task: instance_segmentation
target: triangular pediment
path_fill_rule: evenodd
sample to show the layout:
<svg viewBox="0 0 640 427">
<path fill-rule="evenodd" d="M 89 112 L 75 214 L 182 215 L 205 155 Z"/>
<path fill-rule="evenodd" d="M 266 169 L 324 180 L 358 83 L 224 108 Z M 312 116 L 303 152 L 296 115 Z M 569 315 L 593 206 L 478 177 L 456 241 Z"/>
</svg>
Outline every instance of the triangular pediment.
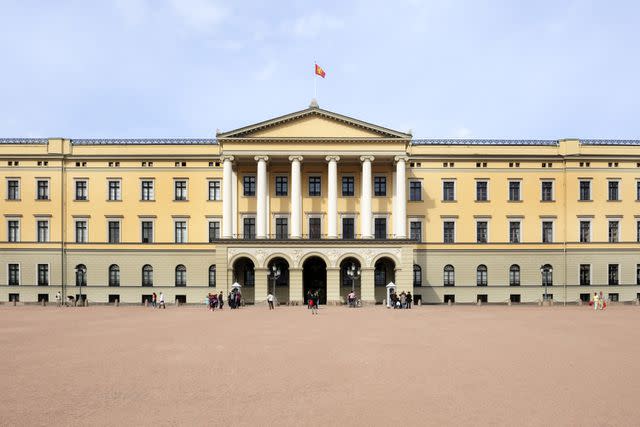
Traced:
<svg viewBox="0 0 640 427">
<path fill-rule="evenodd" d="M 367 138 L 404 139 L 411 138 L 411 135 L 368 123 L 363 121 L 312 106 L 304 110 L 278 117 L 217 135 L 218 138 L 264 138 L 268 139 L 293 138 Z"/>
</svg>

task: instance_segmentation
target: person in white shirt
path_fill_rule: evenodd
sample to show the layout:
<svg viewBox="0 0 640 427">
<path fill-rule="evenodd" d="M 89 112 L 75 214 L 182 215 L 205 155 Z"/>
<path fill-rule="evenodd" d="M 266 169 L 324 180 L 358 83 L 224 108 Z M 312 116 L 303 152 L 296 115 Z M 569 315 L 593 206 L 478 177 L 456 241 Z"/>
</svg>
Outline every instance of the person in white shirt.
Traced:
<svg viewBox="0 0 640 427">
<path fill-rule="evenodd" d="M 159 296 L 159 299 L 158 308 L 161 308 L 166 309 L 164 298 L 164 294 L 161 292 Z"/>
<path fill-rule="evenodd" d="M 267 296 L 267 300 L 269 308 L 269 310 L 273 310 L 274 308 L 274 297 L 272 293 L 269 293 Z"/>
</svg>

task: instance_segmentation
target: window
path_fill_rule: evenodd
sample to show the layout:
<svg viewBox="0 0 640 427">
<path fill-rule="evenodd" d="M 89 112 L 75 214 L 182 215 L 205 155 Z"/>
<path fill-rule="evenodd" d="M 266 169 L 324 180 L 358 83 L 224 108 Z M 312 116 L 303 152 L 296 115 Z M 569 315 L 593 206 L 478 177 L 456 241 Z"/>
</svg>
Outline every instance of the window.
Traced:
<svg viewBox="0 0 640 427">
<path fill-rule="evenodd" d="M 175 231 L 175 243 L 186 243 L 187 241 L 187 222 L 184 220 L 177 220 L 179 221 L 175 221 L 174 225 Z"/>
<path fill-rule="evenodd" d="M 155 199 L 154 190 L 154 181 L 152 180 L 144 180 L 142 181 L 141 182 L 141 200 L 146 201 L 151 201 Z"/>
<path fill-rule="evenodd" d="M 319 217 L 310 217 L 309 220 L 309 238 L 312 239 L 320 239 L 321 237 L 321 218 Z"/>
<path fill-rule="evenodd" d="M 637 181 L 636 182 L 636 201 L 640 201 L 640 180 L 639 180 Z"/>
<path fill-rule="evenodd" d="M 209 283 L 209 287 L 215 287 L 216 285 L 216 265 L 211 265 L 209 268 L 209 277 L 208 281 Z"/>
<path fill-rule="evenodd" d="M 149 287 L 153 286 L 153 266 L 147 264 L 143 266 L 142 271 L 142 286 Z"/>
<path fill-rule="evenodd" d="M 581 180 L 580 183 L 580 195 L 579 200 L 582 201 L 590 201 L 591 199 L 591 191 L 590 193 L 591 187 L 591 182 L 587 180 Z"/>
<path fill-rule="evenodd" d="M 153 241 L 153 221 L 149 220 L 145 220 L 141 221 L 141 242 L 144 243 L 152 243 Z"/>
<path fill-rule="evenodd" d="M 477 221 L 476 225 L 477 229 L 477 243 L 487 243 L 488 241 L 488 222 L 486 221 Z"/>
<path fill-rule="evenodd" d="M 411 221 L 410 224 L 410 239 L 418 241 L 422 241 L 422 222 L 420 221 Z"/>
<path fill-rule="evenodd" d="M 47 264 L 38 264 L 37 267 L 37 285 L 40 286 L 48 286 L 49 284 L 49 265 Z"/>
<path fill-rule="evenodd" d="M 186 201 L 187 199 L 187 181 L 185 180 L 178 180 L 174 181 L 174 200 L 177 201 Z"/>
<path fill-rule="evenodd" d="M 182 287 L 186 286 L 187 282 L 186 272 L 187 274 L 186 267 L 181 264 L 175 267 L 175 286 L 178 287 Z"/>
<path fill-rule="evenodd" d="M 542 181 L 541 186 L 541 200 L 544 201 L 553 201 L 553 181 Z"/>
<path fill-rule="evenodd" d="M 285 197 L 288 195 L 288 176 L 276 176 L 275 179 L 275 190 L 276 196 Z"/>
<path fill-rule="evenodd" d="M 254 176 L 244 176 L 243 179 L 243 193 L 245 197 L 252 197 L 256 195 L 256 177 Z"/>
<path fill-rule="evenodd" d="M 37 200 L 49 200 L 49 181 L 47 180 L 37 180 Z"/>
<path fill-rule="evenodd" d="M 78 243 L 86 243 L 88 239 L 87 226 L 87 221 L 85 220 L 76 220 L 75 223 L 75 242 Z"/>
<path fill-rule="evenodd" d="M 579 277 L 579 281 L 581 286 L 589 286 L 590 284 L 591 275 L 590 264 L 580 264 Z"/>
<path fill-rule="evenodd" d="M 552 243 L 553 241 L 553 221 L 543 221 L 542 224 L 542 242 L 545 243 Z"/>
<path fill-rule="evenodd" d="M 20 200 L 19 180 L 15 180 L 13 179 L 7 181 L 7 199 L 10 200 Z"/>
<path fill-rule="evenodd" d="M 49 240 L 49 221 L 47 220 L 38 220 L 37 223 L 37 241 L 40 242 L 48 242 Z"/>
<path fill-rule="evenodd" d="M 612 220 L 608 221 L 608 240 L 610 243 L 614 243 L 619 242 L 619 221 L 617 220 Z"/>
<path fill-rule="evenodd" d="M 375 176 L 374 179 L 374 195 L 379 197 L 388 195 L 387 194 L 387 181 L 385 176 Z"/>
<path fill-rule="evenodd" d="M 82 201 L 84 201 L 88 199 L 87 185 L 87 181 L 85 180 L 76 180 L 75 183 L 75 200 Z"/>
<path fill-rule="evenodd" d="M 637 233 L 636 232 L 637 236 L 637 242 L 640 242 L 640 221 L 637 221 L 636 223 Z"/>
<path fill-rule="evenodd" d="M 108 221 L 108 243 L 120 243 L 120 221 Z"/>
<path fill-rule="evenodd" d="M 409 186 L 409 190 L 410 201 L 421 201 L 422 199 L 422 185 L 421 181 L 410 181 Z"/>
<path fill-rule="evenodd" d="M 384 264 L 379 264 L 375 266 L 374 277 L 374 286 L 384 286 L 387 284 L 386 281 L 386 270 Z"/>
<path fill-rule="evenodd" d="M 211 243 L 219 239 L 220 239 L 220 221 L 209 221 L 208 226 L 208 231 L 209 243 Z"/>
<path fill-rule="evenodd" d="M 354 239 L 355 237 L 355 226 L 354 222 L 355 222 L 353 217 L 343 217 L 342 220 L 342 235 L 343 239 Z"/>
<path fill-rule="evenodd" d="M 11 263 L 13 264 L 8 264 L 8 285 L 11 286 L 19 286 L 20 284 L 20 271 L 19 264 Z"/>
<path fill-rule="evenodd" d="M 288 218 L 284 217 L 277 217 L 275 221 L 276 221 L 276 239 L 287 239 L 288 237 Z"/>
<path fill-rule="evenodd" d="M 479 265 L 477 268 L 477 276 L 476 280 L 477 282 L 477 286 L 487 286 L 488 280 L 488 271 L 486 266 L 484 265 Z"/>
<path fill-rule="evenodd" d="M 19 242 L 20 240 L 20 224 L 19 220 L 8 220 L 7 224 L 8 226 L 8 242 Z"/>
<path fill-rule="evenodd" d="M 387 237 L 387 219 L 378 217 L 374 219 L 374 235 L 376 239 L 386 239 Z"/>
<path fill-rule="evenodd" d="M 545 286 L 552 286 L 553 284 L 553 269 L 551 265 L 546 263 L 543 267 L 542 274 L 542 285 Z"/>
<path fill-rule="evenodd" d="M 209 180 L 208 183 L 208 200 L 213 201 L 218 201 L 222 200 L 221 193 L 221 184 L 220 180 Z"/>
<path fill-rule="evenodd" d="M 619 302 L 619 294 L 617 293 L 608 293 L 608 297 L 611 302 Z"/>
<path fill-rule="evenodd" d="M 510 221 L 509 224 L 509 242 L 512 243 L 520 243 L 521 241 L 521 222 L 519 221 Z"/>
<path fill-rule="evenodd" d="M 80 264 L 76 266 L 75 271 L 76 286 L 87 286 L 87 270 L 85 265 L 84 264 Z"/>
<path fill-rule="evenodd" d="M 114 265 L 110 265 L 109 269 L 109 273 L 108 282 L 109 286 L 120 286 L 120 270 L 118 265 L 112 264 Z"/>
<path fill-rule="evenodd" d="M 455 201 L 455 182 L 453 181 L 443 181 L 443 201 Z"/>
<path fill-rule="evenodd" d="M 486 181 L 476 181 L 476 201 L 488 201 L 488 182 Z"/>
<path fill-rule="evenodd" d="M 520 269 L 519 265 L 514 264 L 510 266 L 509 273 L 509 285 L 512 286 L 520 286 Z"/>
<path fill-rule="evenodd" d="M 636 285 L 640 285 L 640 264 L 637 264 L 636 267 Z"/>
<path fill-rule="evenodd" d="M 589 221 L 583 220 L 581 221 L 580 222 L 580 242 L 582 243 L 586 243 L 590 242 L 590 228 L 591 222 Z"/>
<path fill-rule="evenodd" d="M 608 200 L 611 201 L 616 201 L 620 200 L 619 197 L 619 182 L 617 181 L 609 181 L 608 184 Z"/>
<path fill-rule="evenodd" d="M 252 266 L 251 268 L 246 268 L 244 271 L 244 286 L 247 287 L 251 287 L 255 286 L 255 270 Z"/>
<path fill-rule="evenodd" d="M 255 218 L 253 217 L 245 217 L 243 220 L 243 238 L 246 239 L 255 239 L 256 235 L 256 227 Z"/>
<path fill-rule="evenodd" d="M 455 222 L 453 221 L 444 221 L 443 226 L 443 242 L 446 243 L 454 243 L 455 241 Z"/>
<path fill-rule="evenodd" d="M 422 270 L 420 266 L 414 263 L 413 268 L 413 286 L 422 286 Z"/>
<path fill-rule="evenodd" d="M 121 181 L 117 180 L 109 180 L 108 183 L 108 200 L 111 201 L 117 201 L 121 200 Z"/>
<path fill-rule="evenodd" d="M 609 264 L 608 267 L 608 284 L 611 285 L 618 285 L 619 283 L 619 264 Z"/>
<path fill-rule="evenodd" d="M 343 176 L 342 179 L 342 195 L 343 197 L 347 197 L 354 196 L 355 194 L 355 182 L 354 177 L 350 176 Z"/>
<path fill-rule="evenodd" d="M 455 270 L 453 266 L 451 265 L 446 265 L 443 270 L 443 282 L 444 286 L 455 286 Z"/>
<path fill-rule="evenodd" d="M 521 201 L 520 192 L 520 181 L 509 181 L 509 201 Z"/>
<path fill-rule="evenodd" d="M 309 196 L 321 196 L 321 177 L 319 176 L 313 176 L 309 177 Z"/>
</svg>

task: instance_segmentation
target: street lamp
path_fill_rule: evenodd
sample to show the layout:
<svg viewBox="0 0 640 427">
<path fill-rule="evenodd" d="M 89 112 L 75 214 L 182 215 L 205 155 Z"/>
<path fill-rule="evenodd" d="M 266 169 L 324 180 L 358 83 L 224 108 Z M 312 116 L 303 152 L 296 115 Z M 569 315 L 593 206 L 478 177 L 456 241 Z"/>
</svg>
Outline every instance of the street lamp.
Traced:
<svg viewBox="0 0 640 427">
<path fill-rule="evenodd" d="M 275 263 L 271 266 L 271 271 L 267 274 L 272 277 L 273 281 L 273 296 L 275 300 L 276 298 L 276 283 L 277 279 L 281 276 L 281 270 L 277 267 Z"/>
<path fill-rule="evenodd" d="M 552 274 L 553 270 L 554 269 L 550 266 L 546 265 L 541 265 L 540 269 L 542 280 L 544 287 L 544 301 L 546 302 L 548 299 L 547 289 L 548 283 L 548 274 Z"/>
<path fill-rule="evenodd" d="M 357 267 L 356 267 L 355 263 L 352 263 L 350 267 L 348 267 L 346 273 L 349 277 L 351 279 L 352 285 L 352 292 L 355 292 L 355 280 L 359 278 L 361 274 L 361 269 Z"/>
</svg>

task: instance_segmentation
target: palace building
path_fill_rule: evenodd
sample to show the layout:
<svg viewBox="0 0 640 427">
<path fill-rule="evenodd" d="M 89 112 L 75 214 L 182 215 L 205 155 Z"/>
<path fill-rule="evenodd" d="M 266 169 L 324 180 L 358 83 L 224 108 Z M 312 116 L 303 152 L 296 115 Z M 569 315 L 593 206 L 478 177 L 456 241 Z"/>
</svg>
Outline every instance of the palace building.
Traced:
<svg viewBox="0 0 640 427">
<path fill-rule="evenodd" d="M 319 108 L 314 100 L 307 109 L 216 135 L 214 139 L 0 139 L 0 170 L 3 189 L 0 238 L 0 301 L 52 301 L 57 292 L 97 302 L 141 303 L 154 292 L 165 294 L 167 301 L 201 303 L 209 292 L 228 292 L 237 281 L 247 302 L 261 303 L 272 288 L 281 303 L 301 303 L 308 289 L 319 289 L 323 303 L 341 303 L 353 286 L 364 303 L 382 303 L 389 282 L 425 303 L 536 302 L 546 297 L 558 302 L 575 302 L 601 290 L 611 301 L 630 301 L 640 297 L 640 140 L 482 140 L 414 139 L 410 133 L 399 132 Z M 346 273 L 355 267 L 356 279 Z"/>
</svg>

